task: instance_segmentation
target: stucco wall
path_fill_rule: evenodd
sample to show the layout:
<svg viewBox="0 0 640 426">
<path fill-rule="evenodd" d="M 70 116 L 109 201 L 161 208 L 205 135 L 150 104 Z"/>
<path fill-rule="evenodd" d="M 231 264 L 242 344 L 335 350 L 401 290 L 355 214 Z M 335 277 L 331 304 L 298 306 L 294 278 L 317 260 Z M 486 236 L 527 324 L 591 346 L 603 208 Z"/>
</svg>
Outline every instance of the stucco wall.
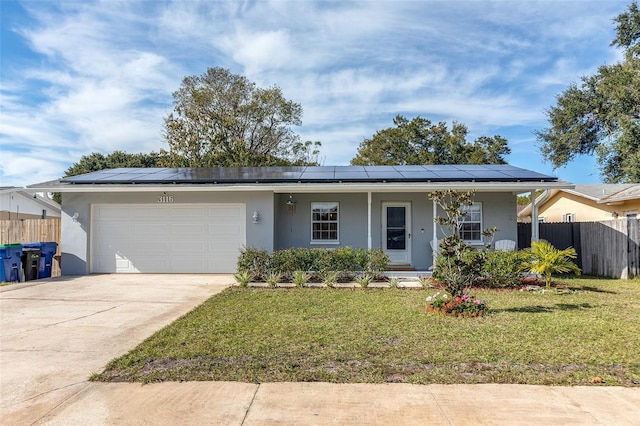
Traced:
<svg viewBox="0 0 640 426">
<path fill-rule="evenodd" d="M 285 203 L 289 196 L 288 194 L 276 194 L 276 200 L 275 205 L 277 221 L 277 234 L 275 248 L 282 249 L 293 247 L 336 247 L 336 244 L 311 244 L 311 202 L 339 202 L 339 234 L 340 246 L 367 247 L 367 194 L 295 194 L 291 196 L 296 201 L 295 212 L 288 211 Z"/>
<path fill-rule="evenodd" d="M 340 203 L 340 246 L 367 247 L 367 193 L 309 194 L 291 194 L 297 202 L 295 212 L 288 212 L 285 203 L 289 194 L 273 194 L 269 192 L 166 192 L 174 197 L 174 204 L 207 203 L 246 203 L 246 224 L 247 246 L 271 250 L 292 247 L 322 247 L 311 243 L 311 202 L 336 201 Z M 159 192 L 143 193 L 64 193 L 62 206 L 62 270 L 65 275 L 84 274 L 89 273 L 91 213 L 91 204 L 156 204 Z M 419 270 L 424 270 L 431 266 L 432 255 L 429 243 L 433 238 L 433 205 L 425 193 L 372 193 L 372 248 L 382 248 L 382 203 L 390 201 L 411 203 L 411 234 L 412 266 Z M 517 240 L 516 210 L 516 195 L 509 193 L 477 193 L 474 200 L 482 202 L 483 228 L 498 227 L 497 239 Z M 259 211 L 260 223 L 254 224 L 252 219 L 253 211 Z M 79 213 L 77 222 L 72 218 L 75 213 Z"/>
<path fill-rule="evenodd" d="M 157 197 L 163 192 L 149 192 L 147 193 L 63 193 L 62 204 L 62 253 L 61 266 L 63 275 L 81 275 L 89 273 L 91 214 L 91 204 L 157 204 Z M 273 250 L 274 228 L 274 222 L 273 193 L 263 192 L 177 192 L 167 191 L 166 194 L 174 196 L 174 204 L 231 203 L 246 203 L 246 230 L 247 246 Z M 255 210 L 260 214 L 260 222 L 254 225 L 252 217 Z M 72 216 L 78 212 L 78 218 L 75 222 Z"/>
<path fill-rule="evenodd" d="M 575 213 L 575 220 L 581 222 L 611 220 L 614 211 L 621 217 L 624 216 L 624 211 L 636 210 L 640 210 L 640 200 L 632 200 L 626 201 L 620 204 L 613 205 L 599 204 L 595 201 L 562 191 L 561 190 L 539 208 L 539 217 L 544 217 L 547 222 L 562 222 L 562 214 Z"/>
<path fill-rule="evenodd" d="M 285 204 L 289 194 L 276 194 L 274 207 L 277 219 L 275 249 L 284 249 L 290 247 L 322 247 L 323 245 L 311 244 L 311 202 L 336 201 L 340 203 L 339 231 L 340 235 L 340 246 L 367 247 L 367 193 L 345 194 L 303 194 L 291 193 L 297 203 L 295 213 L 288 213 Z M 432 263 L 432 253 L 429 243 L 433 238 L 433 205 L 426 193 L 372 193 L 372 248 L 382 248 L 382 204 L 390 201 L 411 203 L 411 240 L 412 266 L 419 270 L 426 270 Z M 517 241 L 516 196 L 511 193 L 477 193 L 474 200 L 482 203 L 484 229 L 496 226 L 499 230 L 495 239 L 508 239 Z M 328 243 L 325 247 L 337 247 Z"/>
</svg>

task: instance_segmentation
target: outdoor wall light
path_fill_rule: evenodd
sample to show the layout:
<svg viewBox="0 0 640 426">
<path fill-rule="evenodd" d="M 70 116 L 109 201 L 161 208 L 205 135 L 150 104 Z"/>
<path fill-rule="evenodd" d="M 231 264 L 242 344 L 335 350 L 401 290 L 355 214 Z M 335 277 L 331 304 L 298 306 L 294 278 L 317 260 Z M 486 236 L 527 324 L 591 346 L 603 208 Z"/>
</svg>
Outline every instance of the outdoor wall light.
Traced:
<svg viewBox="0 0 640 426">
<path fill-rule="evenodd" d="M 260 215 L 258 211 L 254 211 L 252 218 L 253 218 L 253 223 L 258 223 L 260 219 Z"/>
<path fill-rule="evenodd" d="M 79 219 L 79 213 L 77 212 L 75 212 L 72 217 L 72 219 L 74 223 L 78 223 Z"/>
</svg>

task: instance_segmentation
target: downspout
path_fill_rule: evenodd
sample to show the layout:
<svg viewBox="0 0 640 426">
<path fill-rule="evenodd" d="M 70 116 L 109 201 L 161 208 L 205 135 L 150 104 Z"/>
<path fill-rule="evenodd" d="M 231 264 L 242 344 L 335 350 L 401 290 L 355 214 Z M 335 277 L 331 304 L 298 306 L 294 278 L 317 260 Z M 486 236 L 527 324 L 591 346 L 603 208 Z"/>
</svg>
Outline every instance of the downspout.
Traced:
<svg viewBox="0 0 640 426">
<path fill-rule="evenodd" d="M 437 213 L 437 204 L 435 200 L 433 200 L 433 238 L 432 259 L 432 265 L 434 265 L 435 261 L 435 252 L 436 252 L 438 248 L 437 227 L 436 219 Z"/>
<path fill-rule="evenodd" d="M 538 209 L 538 205 L 536 204 L 535 189 L 531 191 L 531 202 L 532 208 L 531 212 L 532 222 L 532 233 L 531 242 L 539 242 L 539 224 Z M 549 189 L 545 189 L 545 191 L 540 198 L 542 200 L 546 200 L 550 192 Z"/>
<path fill-rule="evenodd" d="M 372 240 L 371 221 L 372 223 L 371 216 L 372 195 L 370 190 L 367 194 L 368 198 L 367 200 L 368 206 L 368 220 L 367 233 L 368 231 L 367 240 L 367 246 L 370 251 L 372 248 Z"/>
</svg>

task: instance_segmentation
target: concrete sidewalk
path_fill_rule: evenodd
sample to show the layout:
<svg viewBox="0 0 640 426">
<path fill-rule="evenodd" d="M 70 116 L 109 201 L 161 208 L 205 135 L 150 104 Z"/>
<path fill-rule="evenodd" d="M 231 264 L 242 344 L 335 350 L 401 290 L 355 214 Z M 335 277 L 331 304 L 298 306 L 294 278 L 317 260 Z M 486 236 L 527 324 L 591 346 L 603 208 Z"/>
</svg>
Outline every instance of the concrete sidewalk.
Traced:
<svg viewBox="0 0 640 426">
<path fill-rule="evenodd" d="M 600 387 L 554 387 L 519 385 L 432 385 L 386 384 L 270 383 L 260 385 L 228 382 L 174 382 L 150 385 L 102 383 L 90 383 L 35 424 L 70 425 L 107 424 L 112 425 L 203 425 L 321 425 L 326 424 L 355 425 L 636 425 L 640 422 L 640 388 Z"/>
<path fill-rule="evenodd" d="M 604 387 L 556 387 L 513 385 L 431 385 L 387 384 L 269 383 L 193 382 L 144 385 L 124 383 L 93 383 L 86 380 L 92 373 L 101 371 L 109 360 L 130 350 L 145 338 L 233 283 L 232 276 L 224 275 L 94 275 L 86 277 L 59 278 L 0 287 L 0 425 L 52 424 L 67 425 L 218 424 L 222 425 L 279 424 L 403 424 L 492 425 L 534 424 L 594 424 L 625 425 L 640 424 L 640 388 Z"/>
</svg>

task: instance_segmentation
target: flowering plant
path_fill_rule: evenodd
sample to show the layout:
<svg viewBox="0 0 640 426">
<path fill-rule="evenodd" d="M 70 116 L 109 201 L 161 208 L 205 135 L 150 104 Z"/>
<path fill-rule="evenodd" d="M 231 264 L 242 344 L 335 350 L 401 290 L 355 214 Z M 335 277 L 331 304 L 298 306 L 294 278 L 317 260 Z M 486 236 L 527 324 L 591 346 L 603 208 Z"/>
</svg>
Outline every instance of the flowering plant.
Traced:
<svg viewBox="0 0 640 426">
<path fill-rule="evenodd" d="M 433 295 L 426 298 L 427 304 L 427 310 L 431 312 L 436 311 L 444 315 L 465 316 L 476 316 L 483 315 L 487 310 L 487 300 L 485 299 L 481 300 L 475 299 L 468 294 L 464 294 L 461 296 L 451 297 L 447 292 L 438 292 Z"/>
<path fill-rule="evenodd" d="M 448 302 L 452 299 L 450 295 L 447 292 L 439 291 L 433 295 L 426 298 L 427 303 L 435 308 L 440 308 L 444 306 Z"/>
</svg>

